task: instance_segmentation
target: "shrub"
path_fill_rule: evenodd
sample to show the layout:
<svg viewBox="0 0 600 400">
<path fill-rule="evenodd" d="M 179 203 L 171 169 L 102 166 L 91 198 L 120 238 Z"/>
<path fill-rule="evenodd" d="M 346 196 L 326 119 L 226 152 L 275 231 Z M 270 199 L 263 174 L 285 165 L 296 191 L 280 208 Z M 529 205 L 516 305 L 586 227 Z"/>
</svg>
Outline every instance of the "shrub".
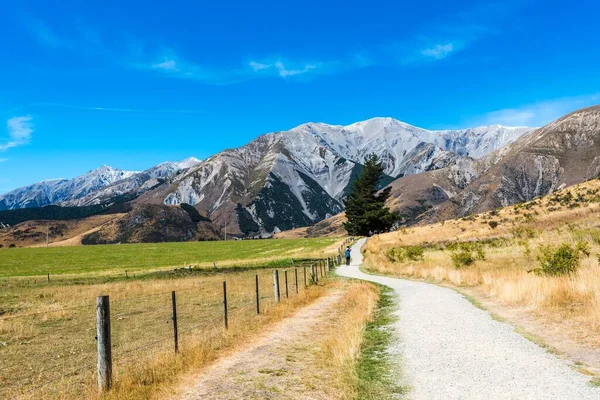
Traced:
<svg viewBox="0 0 600 400">
<path fill-rule="evenodd" d="M 474 257 L 472 252 L 463 249 L 457 252 L 452 252 L 451 257 L 452 261 L 455 268 L 458 269 L 464 266 L 472 265 L 475 261 Z"/>
<path fill-rule="evenodd" d="M 487 224 L 489 225 L 491 229 L 496 229 L 498 227 L 499 223 L 496 221 L 491 221 Z"/>
<path fill-rule="evenodd" d="M 468 266 L 472 264 L 477 260 L 484 261 L 486 258 L 484 244 L 477 242 L 463 242 L 465 243 L 460 243 L 453 246 L 454 250 L 451 254 L 451 258 L 456 269 L 460 268 L 464 266 Z"/>
<path fill-rule="evenodd" d="M 386 253 L 386 257 L 391 261 L 394 262 L 402 262 L 405 260 L 404 253 L 401 248 L 391 248 L 393 249 L 389 249 Z"/>
<path fill-rule="evenodd" d="M 569 275 L 576 272 L 580 265 L 581 257 L 581 250 L 566 243 L 564 243 L 558 247 L 550 245 L 540 247 L 540 251 L 538 255 L 538 259 L 541 267 L 533 271 L 539 274 L 557 276 Z"/>
<path fill-rule="evenodd" d="M 2 244 L 0 244 L 0 248 L 3 248 L 5 246 Z"/>
<path fill-rule="evenodd" d="M 9 248 L 14 248 L 17 246 L 13 243 L 9 245 Z"/>
<path fill-rule="evenodd" d="M 405 256 L 411 260 L 415 261 L 424 259 L 424 248 L 420 246 L 407 246 L 405 249 Z"/>
<path fill-rule="evenodd" d="M 386 255 L 389 260 L 393 262 L 402 262 L 407 259 L 415 261 L 422 260 L 424 257 L 424 248 L 421 246 L 404 246 L 402 247 L 392 248 L 386 252 Z"/>
</svg>

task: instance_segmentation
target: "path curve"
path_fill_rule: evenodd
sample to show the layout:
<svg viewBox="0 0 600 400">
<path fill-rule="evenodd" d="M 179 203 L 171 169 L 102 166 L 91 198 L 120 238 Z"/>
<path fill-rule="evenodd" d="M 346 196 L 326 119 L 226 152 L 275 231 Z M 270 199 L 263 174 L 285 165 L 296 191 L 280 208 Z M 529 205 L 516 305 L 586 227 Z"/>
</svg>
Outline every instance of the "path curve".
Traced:
<svg viewBox="0 0 600 400">
<path fill-rule="evenodd" d="M 358 270 L 363 258 L 360 250 L 367 239 L 361 239 L 352 247 L 352 265 L 337 268 L 338 275 L 379 283 L 392 288 L 398 296 L 399 306 L 396 314 L 398 319 L 394 326 L 399 338 L 398 342 L 390 352 L 400 355 L 404 376 L 399 383 L 412 386 L 411 398 L 415 400 L 449 399 L 474 400 L 488 399 L 575 400 L 600 399 L 600 388 L 589 386 L 589 378 L 569 367 L 567 363 L 516 333 L 511 325 L 494 320 L 489 313 L 473 306 L 468 300 L 454 290 L 426 283 L 366 274 Z"/>
</svg>

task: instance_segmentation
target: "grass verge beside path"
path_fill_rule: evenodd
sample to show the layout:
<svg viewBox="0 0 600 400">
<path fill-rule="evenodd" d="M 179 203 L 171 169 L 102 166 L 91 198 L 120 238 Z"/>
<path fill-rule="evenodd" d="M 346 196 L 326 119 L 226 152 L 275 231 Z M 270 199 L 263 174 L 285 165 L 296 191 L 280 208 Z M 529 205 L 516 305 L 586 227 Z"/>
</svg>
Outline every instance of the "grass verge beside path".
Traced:
<svg viewBox="0 0 600 400">
<path fill-rule="evenodd" d="M 357 386 L 357 400 L 365 400 L 378 399 L 382 400 L 403 398 L 408 391 L 407 387 L 400 386 L 397 382 L 397 365 L 391 360 L 391 356 L 388 351 L 394 340 L 393 325 L 394 319 L 393 313 L 395 306 L 393 290 L 385 286 L 379 286 L 380 296 L 373 320 L 367 324 L 364 335 L 364 340 L 361 347 L 360 356 L 356 364 Z"/>
</svg>

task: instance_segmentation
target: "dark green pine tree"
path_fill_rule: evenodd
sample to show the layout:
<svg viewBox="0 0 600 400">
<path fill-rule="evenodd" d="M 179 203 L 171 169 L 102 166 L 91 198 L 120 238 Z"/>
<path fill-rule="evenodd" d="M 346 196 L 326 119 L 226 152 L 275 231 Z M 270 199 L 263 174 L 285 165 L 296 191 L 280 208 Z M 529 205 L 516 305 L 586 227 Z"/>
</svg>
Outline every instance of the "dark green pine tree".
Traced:
<svg viewBox="0 0 600 400">
<path fill-rule="evenodd" d="M 398 214 L 390 212 L 389 208 L 385 207 L 385 202 L 390 197 L 391 189 L 389 186 L 378 193 L 379 184 L 383 176 L 383 168 L 382 163 L 376 154 L 371 154 L 365 158 L 364 168 L 360 177 L 354 181 L 351 193 L 344 202 L 347 211 L 345 211 L 348 222 L 344 223 L 344 227 L 350 235 L 361 236 L 366 236 L 371 232 L 388 232 L 398 218 Z"/>
</svg>

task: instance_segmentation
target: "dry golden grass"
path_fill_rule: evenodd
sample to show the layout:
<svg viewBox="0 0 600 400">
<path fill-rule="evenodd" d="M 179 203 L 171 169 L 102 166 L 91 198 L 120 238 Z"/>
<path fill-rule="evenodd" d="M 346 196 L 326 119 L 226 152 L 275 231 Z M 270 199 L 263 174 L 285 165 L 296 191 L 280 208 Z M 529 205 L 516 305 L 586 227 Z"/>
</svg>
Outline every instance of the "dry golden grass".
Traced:
<svg viewBox="0 0 600 400">
<path fill-rule="evenodd" d="M 503 306 L 516 308 L 545 324 L 550 324 L 566 338 L 574 342 L 595 347 L 600 346 L 600 272 L 598 257 L 600 250 L 600 181 L 594 180 L 529 203 L 505 208 L 494 213 L 489 213 L 427 226 L 417 226 L 402 231 L 376 236 L 369 241 L 366 248 L 368 268 L 383 273 L 433 281 L 471 289 L 475 295 Z M 583 258 L 578 272 L 570 276 L 554 277 L 537 275 L 531 271 L 539 267 L 539 262 L 536 257 L 542 245 L 567 243 L 574 244 L 581 241 L 589 243 L 592 255 Z M 486 259 L 458 269 L 453 266 L 450 250 L 444 248 L 448 243 L 464 241 L 483 241 L 496 239 L 485 245 Z M 385 255 L 390 248 L 407 245 L 419 245 L 425 247 L 424 260 L 392 262 Z M 565 195 L 570 192 L 572 200 L 566 201 Z M 496 221 L 499 225 L 492 229 L 491 221 Z"/>
<path fill-rule="evenodd" d="M 352 283 L 350 290 L 346 294 L 336 311 L 336 315 L 330 322 L 322 334 L 322 339 L 319 350 L 319 366 L 318 371 L 330 371 L 327 382 L 329 392 L 336 395 L 331 397 L 337 399 L 352 399 L 356 397 L 357 386 L 356 361 L 359 356 L 364 337 L 364 332 L 367 322 L 373 319 L 373 314 L 379 298 L 379 291 L 374 285 L 363 283 Z"/>
<path fill-rule="evenodd" d="M 280 277 L 283 302 L 276 305 L 273 296 L 273 278 L 271 270 L 214 274 L 194 274 L 180 278 L 160 274 L 153 278 L 124 280 L 120 282 L 102 283 L 102 278 L 85 280 L 76 279 L 47 284 L 34 284 L 28 280 L 12 279 L 3 283 L 3 296 L 13 298 L 12 306 L 20 311 L 0 318 L 0 398 L 92 398 L 97 396 L 95 385 L 96 344 L 95 339 L 95 298 L 99 295 L 110 294 L 115 388 L 106 398 L 135 399 L 147 398 L 167 392 L 180 373 L 205 364 L 237 344 L 257 333 L 321 295 L 326 289 L 321 286 L 312 286 L 304 291 L 304 269 L 299 267 L 299 293 L 295 294 L 295 269 L 288 269 L 288 300 L 286 295 L 283 269 Z M 176 291 L 180 340 L 180 354 L 173 353 L 173 327 L 171 317 L 171 291 Z M 229 309 L 229 330 L 225 331 L 223 322 L 222 281 L 227 281 Z M 256 315 L 255 290 L 255 274 L 259 276 L 262 315 Z"/>
</svg>

